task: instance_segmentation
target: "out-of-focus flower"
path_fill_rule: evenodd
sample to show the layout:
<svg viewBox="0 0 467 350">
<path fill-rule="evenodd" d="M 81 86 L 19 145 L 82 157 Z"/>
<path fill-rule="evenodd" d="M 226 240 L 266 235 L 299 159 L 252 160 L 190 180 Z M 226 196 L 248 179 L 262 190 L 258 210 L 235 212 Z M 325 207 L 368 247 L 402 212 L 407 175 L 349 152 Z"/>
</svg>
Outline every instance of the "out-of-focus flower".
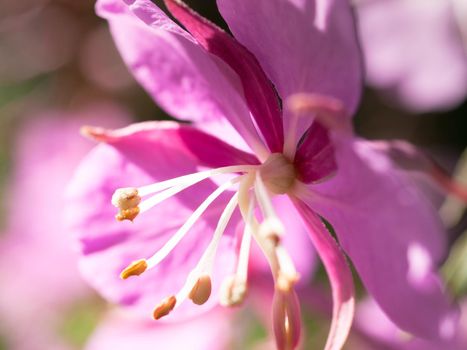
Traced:
<svg viewBox="0 0 467 350">
<path fill-rule="evenodd" d="M 79 161 L 90 148 L 90 142 L 82 140 L 79 135 L 80 123 L 93 122 L 105 123 L 109 126 L 119 126 L 127 120 L 118 109 L 108 106 L 95 106 L 78 112 L 52 111 L 37 114 L 21 128 L 13 156 L 15 166 L 11 175 L 11 181 L 7 193 L 3 198 L 8 201 L 7 224 L 6 232 L 0 236 L 0 334 L 5 337 L 9 349 L 27 350 L 44 349 L 70 349 L 74 347 L 66 339 L 68 317 L 77 315 L 69 315 L 76 307 L 83 306 L 93 295 L 78 273 L 76 253 L 72 250 L 70 237 L 66 234 L 62 216 L 64 188 Z"/>
<path fill-rule="evenodd" d="M 354 328 L 361 334 L 367 337 L 367 341 L 371 344 L 368 348 L 359 343 L 358 349 L 409 350 L 438 350 L 442 349 L 457 350 L 462 350 L 467 348 L 467 304 L 464 300 L 461 304 L 462 309 L 461 316 L 457 329 L 456 334 L 452 339 L 444 341 L 431 341 L 415 337 L 401 330 L 392 322 L 387 317 L 372 299 L 367 299 L 358 304 Z"/>
<path fill-rule="evenodd" d="M 273 314 L 276 343 L 279 349 L 292 349 L 299 343 L 300 313 L 294 286 L 302 272 L 298 260 L 307 260 L 295 251 L 289 256 L 286 242 L 298 239 L 301 233 L 293 204 L 308 228 L 309 235 L 327 270 L 333 290 L 334 312 L 326 349 L 341 349 L 352 321 L 354 304 L 352 277 L 340 247 L 349 255 L 367 288 L 390 318 L 402 328 L 423 337 L 442 338 L 451 336 L 455 326 L 456 314 L 443 292 L 435 269 L 445 250 L 442 227 L 432 206 L 385 152 L 354 136 L 349 122 L 362 90 L 359 55 L 350 8 L 345 0 L 325 1 L 218 1 L 219 8 L 235 36 L 244 46 L 178 1 L 166 0 L 167 7 L 188 31 L 183 30 L 149 0 L 126 1 L 106 0 L 98 2 L 98 13 L 108 20 L 119 50 L 135 76 L 161 106 L 178 118 L 193 121 L 195 126 L 170 122 L 148 122 L 113 131 L 100 128 L 85 128 L 84 132 L 102 143 L 83 162 L 69 188 L 69 221 L 81 244 L 82 270 L 92 284 L 112 301 L 145 310 L 155 305 L 154 318 L 158 319 L 169 314 L 193 314 L 195 309 L 184 300 L 190 299 L 204 311 L 220 300 L 225 306 L 242 303 L 247 289 L 250 240 L 253 236 L 269 264 L 275 281 Z M 320 215 L 331 223 L 339 240 L 339 247 L 326 229 Z M 117 222 L 112 221 L 111 200 L 118 209 Z M 221 139 L 205 133 L 207 123 Z M 122 281 L 117 278 L 120 271 L 122 279 L 141 274 L 138 279 Z M 237 250 L 234 244 L 236 230 L 241 241 Z M 287 107 L 282 110 L 275 91 Z"/>
<path fill-rule="evenodd" d="M 358 17 L 358 23 L 365 60 L 367 80 L 369 84 L 383 90 L 389 96 L 395 99 L 405 107 L 417 112 L 447 109 L 454 107 L 463 101 L 467 94 L 467 35 L 463 42 L 459 24 L 467 21 L 467 17 L 458 18 L 452 0 L 355 0 Z"/>
<path fill-rule="evenodd" d="M 140 350 L 167 349 L 220 350 L 230 349 L 229 345 L 235 333 L 232 327 L 232 314 L 227 310 L 218 308 L 209 312 L 203 317 L 176 323 L 156 324 L 150 320 L 146 320 L 118 311 L 111 312 L 100 324 L 87 343 L 85 350 L 125 350 L 136 349 Z"/>
<path fill-rule="evenodd" d="M 65 8 L 58 6 L 47 6 L 33 12 L 26 18 L 18 19 L 2 30 L 0 21 L 0 46 L 3 52 L 0 64 L 0 83 L 4 84 L 17 82 L 32 78 L 59 68 L 71 60 L 79 47 L 78 42 L 78 35 L 82 24 Z"/>
</svg>

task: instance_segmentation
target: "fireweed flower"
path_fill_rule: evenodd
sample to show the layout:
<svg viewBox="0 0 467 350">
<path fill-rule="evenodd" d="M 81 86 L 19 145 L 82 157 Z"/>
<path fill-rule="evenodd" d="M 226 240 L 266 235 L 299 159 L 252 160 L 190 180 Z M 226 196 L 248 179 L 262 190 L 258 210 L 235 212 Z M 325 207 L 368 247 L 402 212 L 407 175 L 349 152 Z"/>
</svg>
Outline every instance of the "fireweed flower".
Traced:
<svg viewBox="0 0 467 350">
<path fill-rule="evenodd" d="M 397 167 L 395 161 L 403 162 L 411 156 L 395 147 L 368 142 L 353 136 L 350 119 L 361 94 L 360 58 L 348 1 L 218 0 L 219 8 L 236 39 L 192 11 L 179 1 L 166 1 L 167 8 L 187 30 L 182 29 L 150 1 L 103 0 L 97 3 L 98 14 L 107 19 L 119 50 L 133 74 L 159 104 L 177 118 L 193 121 L 193 125 L 170 122 L 147 122 L 112 131 L 100 128 L 83 127 L 84 134 L 102 142 L 83 162 L 69 187 L 69 222 L 81 242 L 81 271 L 106 298 L 145 312 L 152 307 L 154 318 L 186 316 L 207 309 L 218 302 L 231 307 L 242 303 L 248 290 L 251 241 L 259 246 L 274 278 L 273 325 L 278 349 L 296 348 L 300 332 L 300 311 L 295 289 L 305 266 L 302 250 L 306 245 L 290 243 L 300 241 L 302 220 L 329 275 L 334 304 L 333 319 L 326 349 L 342 348 L 352 322 L 354 303 L 352 276 L 342 251 L 350 257 L 367 288 L 385 312 L 399 327 L 418 336 L 435 338 L 450 337 L 458 315 L 443 292 L 435 270 L 445 250 L 442 226 L 432 205 L 419 193 L 404 169 Z M 324 218 L 334 227 L 339 243 L 331 236 L 320 218 Z"/>
<path fill-rule="evenodd" d="M 5 336 L 5 347 L 12 350 L 45 349 L 63 350 L 77 348 L 75 342 L 64 331 L 69 326 L 68 321 L 77 305 L 88 304 L 91 298 L 94 302 L 95 295 L 82 278 L 76 266 L 78 257 L 72 248 L 72 241 L 66 232 L 62 218 L 64 189 L 80 159 L 91 149 L 92 144 L 78 137 L 77 133 L 83 122 L 102 123 L 110 127 L 122 125 L 128 121 L 120 110 L 111 105 L 99 105 L 86 106 L 78 111 L 53 110 L 36 113 L 19 128 L 18 136 L 13 149 L 12 159 L 14 165 L 2 200 L 8 201 L 6 215 L 6 229 L 0 235 L 0 337 Z M 25 211 L 29 212 L 25 218 Z"/>
<path fill-rule="evenodd" d="M 459 0 L 354 0 L 357 12 L 358 24 L 365 60 L 367 81 L 371 85 L 383 91 L 403 106 L 411 110 L 421 112 L 452 108 L 461 103 L 467 95 L 467 40 L 466 21 L 465 1 Z"/>
</svg>

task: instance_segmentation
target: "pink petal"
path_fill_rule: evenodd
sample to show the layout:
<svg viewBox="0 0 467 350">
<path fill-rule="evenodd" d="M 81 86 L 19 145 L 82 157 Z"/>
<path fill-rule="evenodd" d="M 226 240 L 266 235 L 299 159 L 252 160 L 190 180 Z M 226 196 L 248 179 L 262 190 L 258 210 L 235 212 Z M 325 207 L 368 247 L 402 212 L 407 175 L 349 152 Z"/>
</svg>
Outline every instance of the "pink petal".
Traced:
<svg viewBox="0 0 467 350">
<path fill-rule="evenodd" d="M 309 235 L 326 269 L 331 284 L 333 296 L 333 310 L 331 327 L 326 344 L 325 350 L 336 350 L 341 349 L 345 342 L 351 327 L 354 313 L 354 290 L 352 276 L 350 269 L 343 254 L 336 243 L 319 218 L 305 203 L 297 199 L 293 199 L 295 205 L 309 229 Z"/>
<path fill-rule="evenodd" d="M 283 145 L 283 131 L 281 113 L 277 97 L 273 87 L 261 68 L 256 59 L 247 49 L 238 43 L 235 39 L 212 23 L 202 17 L 189 8 L 182 2 L 178 0 L 166 0 L 165 2 L 168 8 L 171 12 L 190 32 L 199 43 L 209 52 L 219 57 L 231 67 L 238 75 L 241 81 L 245 93 L 245 97 L 257 124 L 269 147 L 272 152 L 281 152 Z"/>
<path fill-rule="evenodd" d="M 98 327 L 87 343 L 85 350 L 102 350 L 106 349 L 119 350 L 137 349 L 142 350 L 167 349 L 212 350 L 226 349 L 232 336 L 231 327 L 232 313 L 225 309 L 216 309 L 204 315 L 189 321 L 166 324 L 156 323 L 133 318 L 128 315 L 114 311 L 108 315 Z"/>
<path fill-rule="evenodd" d="M 186 120 L 192 120 L 200 123 L 217 121 L 222 123 L 226 118 L 253 149 L 262 144 L 250 117 L 250 113 L 238 78 L 226 64 L 207 53 L 190 35 L 168 18 L 166 14 L 149 0 L 124 1 L 114 0 L 102 0 L 97 2 L 97 13 L 109 21 L 111 31 L 117 46 L 124 60 L 138 81 L 162 108 L 175 117 Z"/>
<path fill-rule="evenodd" d="M 159 265 L 140 276 L 121 281 L 118 273 L 132 261 L 148 257 L 157 251 L 186 220 L 193 211 L 217 187 L 212 181 L 205 181 L 184 191 L 136 218 L 134 222 L 115 222 L 115 209 L 111 203 L 111 197 L 116 188 L 146 185 L 159 181 L 195 172 L 200 162 L 198 155 L 192 153 L 202 145 L 208 150 L 215 150 L 199 156 L 204 160 L 206 155 L 218 157 L 210 164 L 235 161 L 235 153 L 231 154 L 232 148 L 222 148 L 222 142 L 189 127 L 170 122 L 138 124 L 113 132 L 101 132 L 98 136 L 107 140 L 110 144 L 101 144 L 83 161 L 69 187 L 68 196 L 68 223 L 79 240 L 82 257 L 81 270 L 89 282 L 110 301 L 133 306 L 149 317 L 154 307 L 163 299 L 178 292 L 208 244 L 221 213 L 231 195 L 225 194 L 213 203 L 184 239 L 179 244 Z M 213 294 L 207 304 L 199 307 L 187 302 L 178 309 L 189 314 L 209 308 L 217 302 L 216 293 L 224 276 L 233 271 L 235 260 L 233 228 L 239 219 L 238 213 L 232 218 L 232 222 L 221 241 L 217 257 L 213 279 Z M 226 152 L 222 159 L 222 149 Z M 185 142 L 189 142 L 190 149 Z"/>
<path fill-rule="evenodd" d="M 458 334 L 456 338 L 445 342 L 434 341 L 430 341 L 420 338 L 414 337 L 405 333 L 401 330 L 393 323 L 387 317 L 373 299 L 365 299 L 359 303 L 356 314 L 355 323 L 355 330 L 367 337 L 373 343 L 380 344 L 379 346 L 383 348 L 402 350 L 437 350 L 441 349 L 458 350 L 465 349 L 467 344 L 467 338 L 465 337 L 466 325 L 459 324 Z"/>
<path fill-rule="evenodd" d="M 387 315 L 401 328 L 418 336 L 430 338 L 439 338 L 448 337 L 455 326 L 456 313 L 444 293 L 440 282 L 436 274 L 436 267 L 445 253 L 445 238 L 442 226 L 435 210 L 417 188 L 401 170 L 396 169 L 384 153 L 376 151 L 370 142 L 343 137 L 335 142 L 338 171 L 335 177 L 325 183 L 309 186 L 311 193 L 306 200 L 308 205 L 329 221 L 334 228 L 340 243 L 353 262 L 366 287 Z"/>
<path fill-rule="evenodd" d="M 316 93 L 332 96 L 344 102 L 347 110 L 352 114 L 355 110 L 361 94 L 361 81 L 360 56 L 355 33 L 352 15 L 348 1 L 342 0 L 217 0 L 219 10 L 237 39 L 256 56 L 263 69 L 274 84 L 282 99 L 287 99 L 290 95 L 301 92 Z M 306 130 L 302 129 L 300 135 Z"/>
<path fill-rule="evenodd" d="M 358 21 L 366 65 L 367 79 L 371 85 L 389 92 L 394 97 L 405 107 L 419 112 L 450 108 L 462 102 L 467 94 L 467 58 L 456 22 L 452 1 L 430 1 L 422 0 L 400 1 L 374 0 L 358 2 Z"/>
</svg>

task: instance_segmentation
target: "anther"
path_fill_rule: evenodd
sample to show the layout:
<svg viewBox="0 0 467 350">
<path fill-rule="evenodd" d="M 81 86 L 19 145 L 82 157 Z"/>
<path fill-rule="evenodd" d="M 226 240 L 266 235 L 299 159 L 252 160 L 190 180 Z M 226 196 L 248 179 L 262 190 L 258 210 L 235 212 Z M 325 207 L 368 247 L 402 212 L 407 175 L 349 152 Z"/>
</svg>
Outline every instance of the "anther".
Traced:
<svg viewBox="0 0 467 350">
<path fill-rule="evenodd" d="M 139 213 L 140 211 L 139 207 L 135 207 L 135 208 L 126 209 L 124 210 L 120 210 L 118 214 L 115 217 L 117 221 L 122 221 L 126 220 L 133 221 Z"/>
<path fill-rule="evenodd" d="M 209 298 L 211 294 L 212 286 L 211 279 L 209 275 L 204 275 L 199 278 L 190 292 L 189 297 L 195 304 L 200 305 L 204 304 Z"/>
<path fill-rule="evenodd" d="M 233 275 L 226 278 L 223 283 L 221 287 L 220 294 L 220 304 L 227 307 L 236 306 L 240 305 L 244 300 L 247 290 L 247 286 L 246 282 L 236 280 L 236 276 Z"/>
<path fill-rule="evenodd" d="M 268 217 L 260 224 L 259 229 L 259 235 L 267 239 L 271 240 L 274 246 L 277 246 L 280 242 L 281 238 L 283 235 L 285 230 L 281 221 L 276 217 Z"/>
<path fill-rule="evenodd" d="M 119 209 L 119 213 L 115 216 L 118 221 L 128 220 L 133 221 L 136 216 L 138 215 L 140 210 L 138 206 L 141 201 L 141 197 L 140 197 L 136 188 L 123 188 L 116 190 L 112 197 L 112 204 Z"/>
<path fill-rule="evenodd" d="M 148 266 L 146 261 L 145 259 L 142 259 L 134 261 L 120 273 L 120 278 L 122 279 L 126 279 L 132 276 L 138 276 L 144 272 L 145 272 Z"/>
<path fill-rule="evenodd" d="M 154 309 L 153 314 L 154 319 L 157 320 L 169 314 L 174 308 L 176 304 L 176 300 L 175 296 L 170 296 L 165 299 Z"/>
</svg>

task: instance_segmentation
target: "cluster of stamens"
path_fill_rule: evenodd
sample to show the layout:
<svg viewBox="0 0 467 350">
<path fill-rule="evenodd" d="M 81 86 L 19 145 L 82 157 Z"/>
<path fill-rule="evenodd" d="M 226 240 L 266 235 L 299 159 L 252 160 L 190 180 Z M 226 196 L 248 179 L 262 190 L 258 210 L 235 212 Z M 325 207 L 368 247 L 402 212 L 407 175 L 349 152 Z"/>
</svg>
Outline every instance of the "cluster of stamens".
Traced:
<svg viewBox="0 0 467 350">
<path fill-rule="evenodd" d="M 225 306 L 234 306 L 242 303 L 247 293 L 248 275 L 248 263 L 252 238 L 256 241 L 268 261 L 274 278 L 276 293 L 280 293 L 279 302 L 279 323 L 286 333 L 290 333 L 291 328 L 287 310 L 287 295 L 293 297 L 293 288 L 299 277 L 292 260 L 281 243 L 285 230 L 274 209 L 271 199 L 273 195 L 288 193 L 295 184 L 295 168 L 283 154 L 273 153 L 260 165 L 246 165 L 225 167 L 196 173 L 138 188 L 123 188 L 116 191 L 112 198 L 112 204 L 119 209 L 116 219 L 133 221 L 136 217 L 168 198 L 206 179 L 223 174 L 230 174 L 232 177 L 221 185 L 207 197 L 170 239 L 153 256 L 136 260 L 121 272 L 121 279 L 139 275 L 157 266 L 177 245 L 206 210 L 224 191 L 237 187 L 221 215 L 211 241 L 195 267 L 189 274 L 185 284 L 177 294 L 167 297 L 154 309 L 153 316 L 158 319 L 167 315 L 188 298 L 195 304 L 202 305 L 210 298 L 212 287 L 211 276 L 219 242 L 234 211 L 238 207 L 245 223 L 245 229 L 242 237 L 236 271 L 223 281 L 220 291 L 220 303 Z M 261 213 L 259 221 L 255 212 L 257 205 Z"/>
</svg>

